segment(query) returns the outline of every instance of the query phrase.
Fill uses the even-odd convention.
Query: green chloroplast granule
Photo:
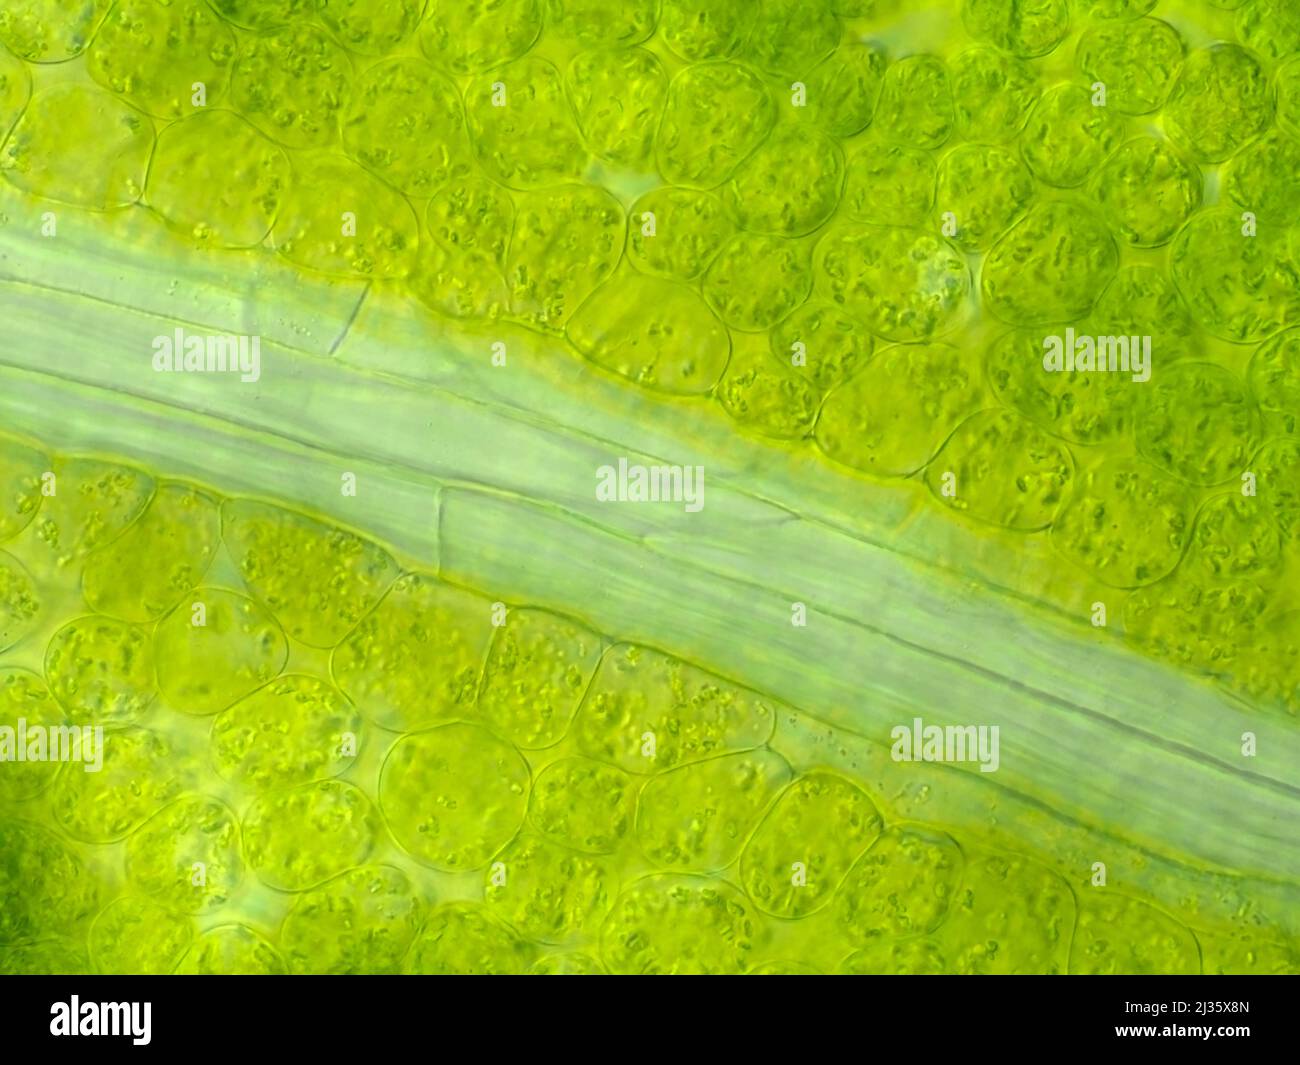
[[[1270,974],[1300,971],[1300,5],[1277,0],[7,0],[0,7],[0,972],[28,974]]]

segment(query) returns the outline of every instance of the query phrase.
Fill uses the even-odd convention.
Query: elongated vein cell
[[[0,17],[0,299],[12,337],[0,368],[0,968],[23,973],[1191,973],[1300,971],[1300,901],[1294,833],[1300,745],[1300,11],[1291,0],[1052,0],[1027,6],[1007,0],[278,0],[9,0]],[[1084,676],[1072,654],[1098,647],[1196,704],[1177,722],[1159,705],[1129,718],[1121,673]],[[867,588],[810,586],[816,559],[847,558],[846,537],[884,552]],[[420,430],[469,410],[497,428],[432,450]],[[961,676],[980,719],[952,719],[938,676]],[[499,520],[474,530],[446,518],[459,491]],[[1041,727],[1098,747],[1057,756],[1027,722],[1042,704]],[[904,635],[895,598],[918,587],[929,597]],[[781,614],[780,625],[739,624],[720,604]],[[892,663],[837,654],[867,633]],[[576,579],[587,564],[619,560],[598,583]],[[339,479],[338,506],[320,506],[320,478]],[[425,551],[388,535],[426,525]],[[1023,664],[998,653],[1033,631]],[[216,440],[238,461],[187,453]],[[1215,794],[1256,797],[1236,815]]]

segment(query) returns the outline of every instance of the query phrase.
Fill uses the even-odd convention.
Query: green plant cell
[[[762,80],[754,72],[739,64],[719,61],[687,66],[670,83],[667,100],[657,133],[656,150],[659,170],[667,183],[705,189],[714,188],[727,180],[739,165],[769,134],[775,122],[776,106]]]
[[[585,697],[576,724],[577,742],[584,753],[636,774],[659,772],[729,750],[747,750],[766,743],[774,729],[778,708],[776,703],[688,664],[654,650],[623,643],[607,650]]]
[[[125,877],[135,888],[173,910],[183,913],[204,914],[218,910],[230,902],[241,881],[243,870],[238,819],[224,803],[207,796],[190,796],[178,800],[161,810],[131,835],[126,844]]]
[[[469,171],[470,160],[461,99],[455,83],[418,58],[384,60],[367,69],[354,86],[348,107],[340,116],[344,149],[364,167],[412,197],[427,198],[451,179],[457,179]]]
[[[752,334],[738,334],[735,339],[732,355],[726,371],[716,390],[716,397],[728,414],[751,431],[777,439],[798,439],[806,436],[815,418],[821,395],[798,369],[773,358],[767,338]]]
[[[1094,306],[1091,317],[1091,335],[1153,336],[1153,355],[1164,364],[1192,354],[1197,338],[1197,328],[1181,296],[1166,270],[1147,264],[1131,264],[1121,268],[1104,290]]]
[[[772,353],[780,363],[793,367],[806,379],[818,394],[823,394],[849,378],[871,358],[874,348],[873,338],[860,322],[832,303],[811,298],[771,330],[769,336]]]
[[[85,864],[73,849],[51,829],[12,816],[0,824],[0,850],[6,857],[0,865],[0,895],[7,904],[0,910],[0,938],[7,946],[3,956],[8,956],[10,945],[45,938],[52,927],[74,928],[97,911],[100,889],[99,880],[89,875]]]
[[[222,509],[222,537],[251,594],[275,616],[290,636],[314,647],[333,647],[377,604],[397,575],[397,566],[388,554],[370,541],[282,508],[250,500],[227,500]]]
[[[425,0],[386,0],[381,4],[374,4],[366,0],[315,0],[317,15],[344,46],[363,56],[382,56],[394,50],[412,35],[424,12]]]
[[[1097,213],[1081,204],[1063,201],[1049,201],[1032,204],[1023,217],[996,242],[985,261],[982,273],[982,291],[987,307],[997,317],[1013,325],[1028,326],[1071,321],[1089,314],[1100,293],[1118,270],[1119,256],[1114,240]]]
[[[92,41],[98,27],[113,5],[112,0],[87,0],[81,3],[69,3],[65,0],[11,0],[0,12],[0,39],[16,56],[34,63],[59,63],[81,54]]]
[[[280,209],[270,237],[272,245],[289,263],[330,276],[351,279],[404,278],[412,271],[420,243],[417,218],[408,201],[401,194],[352,161],[338,154],[313,152],[294,156],[292,186]]]
[[[1109,23],[1093,27],[1080,39],[1076,53],[1076,62],[1080,70],[1094,85],[1099,82],[1105,86],[1105,104],[1127,114],[1140,115],[1155,111],[1161,106],[1180,67],[1184,53],[1182,38],[1172,26],[1158,19],[1144,18],[1138,20]]]
[[[147,628],[102,616],[86,616],[67,623],[52,636],[45,652],[45,672],[52,694],[73,720],[110,728],[134,723],[142,716],[157,695],[157,689],[152,642]]]
[[[982,407],[986,391],[977,365],[970,362],[956,346],[940,343],[893,346],[881,352],[865,369],[830,393],[822,406],[815,429],[815,442],[826,457],[858,471],[882,477],[907,477],[927,465],[948,435],[965,417]]]
[[[55,84],[35,94],[0,150],[0,174],[22,192],[81,207],[104,210],[131,205],[140,200],[155,139],[152,121],[103,89],[74,83]]]
[[[834,50],[841,38],[842,28],[828,0],[755,0],[747,14],[749,24],[743,47],[743,54],[761,69],[774,75],[796,78],[803,76]]]
[[[1192,52],[1183,63],[1162,115],[1164,130],[1175,143],[1200,163],[1219,163],[1225,161],[1265,127],[1273,115],[1266,72],[1250,53],[1236,45],[1219,43]]]
[[[156,625],[154,632],[154,658],[160,693],[170,708],[199,715],[214,714],[233,705],[279,675],[290,653],[286,636],[272,615],[254,600],[229,590],[215,587],[199,587]]]
[[[661,61],[652,53],[640,47],[582,52],[570,64],[566,73],[567,92],[587,147],[594,156],[613,166],[642,170],[650,169],[657,125],[667,91],[668,80]]]
[[[6,552],[0,552],[0,649],[7,649],[20,642],[36,628],[42,611],[42,601],[36,584],[29,572],[18,559]]]
[[[1282,534],[1273,517],[1258,507],[1254,500],[1238,492],[1228,491],[1207,501],[1197,516],[1194,537],[1188,553],[1188,564],[1206,576],[1231,580],[1264,576],[1275,572],[1282,560]]]
[[[754,951],[763,943],[764,935],[756,913],[747,898],[727,882],[711,878],[668,874],[646,877],[633,883],[618,897],[601,931],[601,956],[612,973],[630,975],[735,975],[745,971]]]
[[[714,872],[732,864],[769,805],[793,778],[793,772],[786,760],[771,750],[761,749],[725,755],[680,767],[651,778],[642,789],[637,804],[636,834],[641,851],[658,867],[679,871]]]
[[[89,556],[83,569],[82,590],[87,602],[95,611],[131,622],[147,623],[166,613],[201,581],[219,547],[219,512],[215,500],[184,485],[164,483],[158,489],[142,516],[117,540]],[[139,579],[128,583],[121,580],[122,572],[139,573]]]
[[[223,248],[252,247],[264,242],[289,191],[290,173],[289,159],[278,145],[262,135],[233,111],[199,112],[162,130],[149,172],[146,201],[173,228],[201,246]]]
[[[858,221],[881,225],[918,225],[926,221],[933,203],[936,179],[936,166],[931,153],[904,146],[869,141],[852,155],[847,164],[843,208],[849,217]]]
[[[487,907],[530,941],[544,943],[562,943],[596,928],[608,907],[613,886],[600,858],[570,850],[553,842],[524,834],[517,838],[497,856],[485,890]]]
[[[537,951],[482,903],[452,902],[436,908],[412,945],[404,961],[403,971],[409,974],[448,976],[465,975],[520,975],[527,972],[534,961]]]
[[[1014,138],[1023,127],[1039,95],[1040,89],[1035,71],[1028,62],[983,45],[964,50],[949,61],[949,68],[957,130],[969,141],[979,143],[1004,143]]]
[[[28,757],[29,753],[48,753],[48,738],[51,733],[38,731],[62,728],[69,723],[62,707],[51,697],[44,681],[36,674],[19,667],[0,668],[0,727],[13,731],[0,741],[0,752],[5,760],[4,771],[0,775],[0,801],[13,803],[32,798],[46,790],[59,773],[63,765],[62,761]],[[20,762],[18,747],[20,733],[26,741]],[[38,737],[33,751],[33,736]]]
[[[490,601],[425,575],[407,574],[398,580],[375,610],[368,614],[332,653],[332,675],[341,689],[379,727],[401,732],[411,731],[469,712],[492,633]]]
[[[1201,970],[1199,945],[1190,930],[1148,904],[1118,895],[1101,894],[1088,897],[1080,904],[1077,923],[1069,950],[1069,970],[1071,974],[1098,975],[1119,973],[1170,976],[1197,975]]]
[[[240,115],[269,138],[291,149],[329,149],[339,141],[340,116],[350,103],[354,80],[352,65],[345,51],[333,42],[323,30],[309,23],[302,23],[283,31],[242,38],[233,76],[231,98]]]
[[[196,932],[193,919],[173,912],[145,896],[130,894],[117,898],[100,912],[90,927],[88,938],[90,959],[95,971],[102,974],[160,975],[170,973],[191,945]]]
[[[1077,444],[1093,445],[1124,438],[1133,430],[1138,389],[1129,376],[1085,370],[1043,371],[1044,337],[1039,330],[1012,330],[997,337],[985,350],[985,363],[988,382],[1001,401],[1056,436]]]
[[[33,526],[35,538],[45,553],[41,559],[61,568],[80,560],[96,549],[111,542],[137,518],[147,505],[154,492],[154,480],[139,470],[86,458],[71,458],[54,463],[51,477],[42,477],[43,500],[40,513]]]
[[[1031,58],[1044,55],[1056,48],[1069,32],[1069,6],[1066,0],[1033,0],[1029,3],[1010,5],[1001,0],[962,0],[962,18],[966,29],[972,36],[1017,56]]]
[[[303,674],[286,674],[229,707],[213,719],[210,736],[211,755],[220,775],[256,792],[283,788],[342,773],[351,765],[360,747],[361,717],[347,699],[329,682]]]
[[[1193,524],[1193,500],[1183,485],[1156,468],[1139,460],[1107,457],[1077,476],[1070,496],[1058,514],[1052,528],[1052,540],[1061,554],[1107,585],[1131,589],[1150,584],[1169,574],[1178,564],[1190,538]]]
[[[889,66],[885,75],[873,126],[882,138],[904,145],[929,149],[937,148],[947,141],[955,124],[953,95],[947,67],[937,56],[921,54],[908,57]]]
[[[1061,876],[1028,859],[998,857],[984,858],[967,863],[961,887],[951,905],[949,916],[935,937],[946,962],[946,971],[962,974],[1012,975],[1030,973],[1059,974],[1067,971],[1067,953],[1077,909],[1072,890]]]
[[[848,942],[864,947],[876,939],[921,935],[933,932],[944,919],[960,885],[964,859],[957,843],[946,834],[915,825],[902,825],[888,828],[853,866],[833,905],[836,927]]]
[[[946,154],[939,164],[937,178],[936,209],[940,216],[951,213],[955,222],[953,242],[966,253],[984,252],[1026,208],[1034,193],[1034,182],[1026,166],[1010,151],[995,146],[961,145]]]
[[[509,611],[505,623],[494,630],[478,694],[477,711],[484,722],[523,749],[547,748],[564,737],[600,658],[601,640],[597,634],[577,623],[547,611],[524,609]]]
[[[1277,419],[1282,429],[1288,433],[1300,433],[1300,329],[1293,328],[1280,333],[1258,347],[1250,361],[1247,377],[1252,397],[1264,413]]]
[[[1239,8],[1235,21],[1236,36],[1241,43],[1271,61],[1285,59],[1300,51],[1300,10],[1286,0],[1250,0]]]
[[[694,395],[707,393],[716,383],[728,362],[732,341],[725,326],[693,288],[660,278],[629,275],[609,281],[593,294],[568,324],[568,337],[577,350],[593,362],[647,388],[668,393]]]
[[[725,245],[706,271],[703,281],[703,292],[710,305],[726,325],[733,329],[749,332],[763,331],[778,323],[808,298],[813,284],[807,245],[764,234],[740,233]]]
[[[799,778],[785,790],[746,844],[739,870],[745,888],[758,908],[774,917],[803,918],[826,905],[859,856],[874,842],[883,827],[880,816],[868,795],[847,779],[827,771],[815,771]]]
[[[1235,478],[1245,467],[1256,433],[1256,415],[1240,379],[1226,368],[1213,363],[1186,360],[1164,370],[1143,389],[1136,426],[1138,451],[1150,461],[1192,484],[1215,485]]]
[[[987,410],[974,414],[959,426],[924,473],[926,483],[937,500],[956,511],[992,525],[1022,531],[1035,531],[1048,528],[1070,487],[1074,466],[1067,448],[1027,420],[1009,411]]]
[[[1217,208],[1196,214],[1178,234],[1170,250],[1170,270],[1175,283],[1198,324],[1212,335],[1237,343],[1260,342],[1284,328],[1300,321],[1300,269],[1287,248],[1283,234],[1268,226],[1251,235],[1249,224],[1232,208]]]
[[[351,870],[319,887],[299,895],[279,928],[279,944],[289,971],[295,974],[330,975],[359,974],[395,974],[401,970],[402,960],[420,928],[425,906],[407,874],[391,866],[370,864]]]
[[[582,178],[588,164],[587,153],[564,92],[561,75],[552,63],[535,56],[526,56],[508,64],[474,76],[465,92],[465,106],[471,140],[477,159],[489,176],[514,189],[536,189]]]
[[[88,72],[100,85],[157,118],[171,121],[220,102],[226,91],[236,50],[236,38],[228,24],[221,20],[204,0],[118,0],[101,26],[85,58]]]
[[[133,727],[104,733],[102,741],[97,741],[101,763],[98,771],[86,771],[94,766],[83,737],[83,763],[69,765],[69,771],[60,774],[51,793],[50,807],[58,823],[72,838],[90,843],[106,843],[122,839],[181,794],[191,769],[178,765],[174,745],[157,732]]]
[[[1244,209],[1275,226],[1284,226],[1294,217],[1294,206],[1300,198],[1300,139],[1281,129],[1270,129],[1239,153],[1227,164],[1224,176],[1224,185],[1228,195]]]
[[[1117,149],[1095,174],[1094,197],[1119,236],[1136,247],[1153,247],[1167,243],[1201,204],[1202,180],[1199,170],[1180,157],[1166,142],[1154,137],[1141,137],[1128,141]]]
[[[506,269],[511,314],[536,329],[562,330],[585,300],[612,271],[622,257],[625,241],[624,209],[610,193],[591,185],[563,185],[547,190],[516,196],[517,216]]]
[[[816,245],[815,270],[817,292],[865,323],[877,337],[898,342],[932,341],[957,327],[968,313],[971,282],[968,263],[958,250],[936,233],[898,226],[839,225],[829,228]]]
[[[806,79],[806,106],[809,118],[830,135],[839,138],[853,137],[872,122],[883,84],[887,65],[886,51],[876,42],[845,40],[832,54],[814,68]]]
[[[588,853],[603,854],[615,852],[632,831],[636,797],[635,778],[618,767],[582,756],[557,759],[540,770],[532,788],[528,813],[529,822],[534,829],[548,838]]]
[[[309,15],[317,6],[319,0],[208,0],[216,12],[238,27],[259,32],[283,28],[297,18]]]
[[[178,975],[284,975],[287,970],[286,963],[278,950],[264,937],[249,927],[238,923],[211,928],[196,938],[174,971]]]
[[[390,831],[407,852],[423,863],[449,871],[465,871],[480,868],[516,833],[524,819],[530,787],[530,767],[514,747],[484,727],[464,722],[456,722],[402,737],[392,748],[385,760],[379,786],[380,807]]]
[[[328,879],[366,861],[381,831],[380,816],[364,792],[354,785],[336,780],[326,780],[260,795],[243,817],[243,843],[249,866],[264,884],[283,891],[302,891],[319,886]]]
[[[713,193],[678,187],[661,187],[644,194],[634,204],[629,215],[628,255],[631,263],[643,272],[689,282],[701,275],[718,252],[736,232],[735,223],[722,199]]]
[[[736,53],[745,39],[749,26],[749,9],[744,0],[661,0],[661,12],[658,27],[658,36],[675,55],[688,62],[699,62],[712,59],[725,59]]]
[[[659,3],[655,0],[627,0],[612,7],[604,0],[545,0],[547,33],[572,39],[583,45],[632,45],[645,40],[654,30],[658,16]]]
[[[5,437],[0,437],[0,543],[12,539],[24,530],[34,519],[42,504],[42,487],[51,472],[51,463],[48,457],[37,450]]]
[[[842,151],[832,139],[816,131],[793,127],[778,130],[741,166],[729,187],[736,216],[745,230],[791,237],[803,236],[817,229],[829,219],[837,208],[844,182],[845,166]]]
[[[541,30],[543,0],[431,0],[424,20],[420,25],[418,39],[421,50],[430,61],[456,75],[475,74],[522,57],[533,46]]]
[[[1021,136],[1021,152],[1026,163],[1037,179],[1049,185],[1065,188],[1081,185],[1123,139],[1125,124],[1109,107],[1095,105],[1092,91],[1072,83],[1062,83],[1049,88],[1039,100]]]

